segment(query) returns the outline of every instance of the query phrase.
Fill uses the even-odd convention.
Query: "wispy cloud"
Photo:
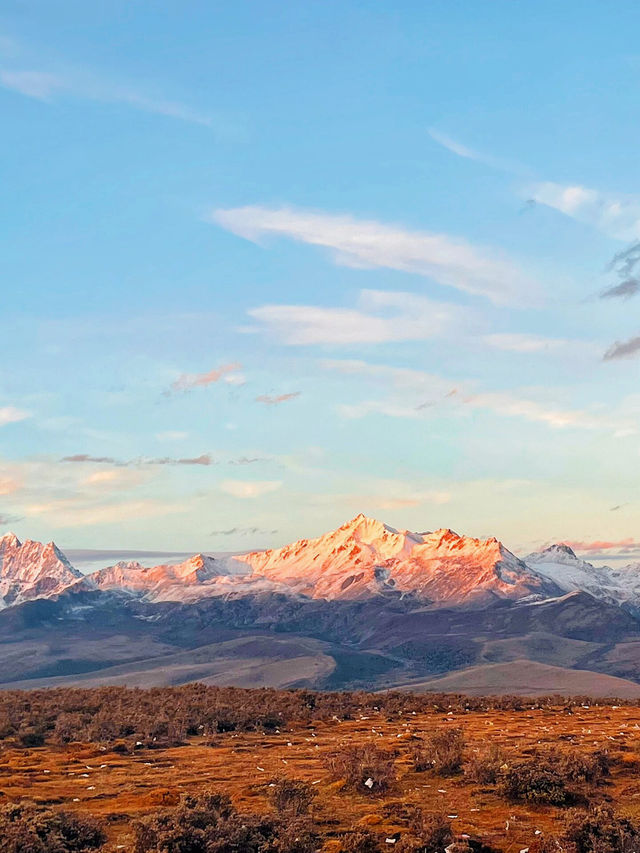
[[[505,351],[529,354],[546,352],[555,353],[564,349],[572,349],[576,347],[591,347],[592,345],[582,341],[575,341],[564,339],[555,339],[536,335],[519,333],[496,333],[485,336],[483,340],[491,347]]]
[[[131,459],[120,459],[108,456],[97,456],[81,453],[63,457],[60,461],[64,463],[95,464],[101,464],[119,467],[170,466],[211,466],[223,464],[236,465],[247,465],[270,460],[263,456],[257,457],[241,456],[236,458],[218,459],[208,453],[193,457],[139,457]]]
[[[299,397],[301,392],[297,391],[278,395],[270,395],[264,394],[256,397],[256,402],[258,402],[270,406],[275,406]]]
[[[261,324],[266,332],[280,343],[287,345],[346,345],[421,340],[448,334],[458,335],[472,324],[471,312],[462,307],[429,299],[412,293],[364,290],[360,294],[357,309],[296,305],[267,305],[251,309],[248,314]]]
[[[23,70],[18,71],[0,70],[0,86],[6,89],[12,90],[25,96],[42,100],[49,100],[53,94],[65,88],[64,81],[57,75],[47,72]]]
[[[430,137],[437,143],[452,153],[462,158],[474,161],[480,163],[498,171],[514,174],[525,175],[529,174],[529,170],[517,163],[480,152],[456,140],[449,135],[434,128],[430,128],[428,131]]]
[[[640,265],[640,242],[635,242],[624,250],[616,254],[609,265],[608,270],[615,273],[619,280],[618,284],[610,286],[601,292],[601,298],[620,298],[627,299],[637,294],[640,290],[640,277],[636,274]]]
[[[640,199],[636,196],[617,196],[579,185],[564,185],[552,182],[543,182],[526,189],[527,197],[531,196],[535,201],[554,209],[578,221],[593,227],[607,235],[616,239],[627,241],[635,241],[640,239]]]
[[[604,552],[612,550],[621,550],[631,552],[640,549],[640,541],[629,537],[618,540],[595,540],[591,541],[577,540],[568,540],[563,543],[575,550],[590,553],[594,555],[598,552]]]
[[[260,497],[278,490],[282,485],[282,481],[254,481],[228,480],[223,482],[219,485],[222,491],[234,497],[241,499],[251,499]]]
[[[278,533],[277,529],[268,530],[257,527],[234,527],[224,530],[216,530],[211,532],[210,536],[237,536],[270,535]]]
[[[4,496],[13,494],[21,489],[21,484],[17,477],[0,475],[0,496]]]
[[[121,460],[111,457],[92,456],[87,454],[77,454],[61,458],[61,462],[74,463],[89,463],[106,464],[121,467],[133,466],[176,465],[186,465],[207,466],[219,464],[210,454],[205,454],[195,457],[174,458],[170,457],[151,458],[141,457],[130,460]]]
[[[221,115],[204,112],[184,103],[139,91],[135,86],[115,83],[102,79],[90,72],[76,68],[61,72],[38,68],[0,68],[0,87],[33,99],[50,102],[59,97],[65,97],[102,103],[123,104],[139,111],[162,116],[209,128],[222,136],[236,138],[241,137],[241,131],[231,120]]]
[[[133,518],[140,519],[188,512],[188,507],[180,503],[166,503],[158,500],[146,499],[89,505],[84,498],[67,498],[32,504],[25,507],[26,514],[30,517],[35,516],[45,516],[49,524],[62,528],[83,527],[129,521]]]
[[[605,353],[603,357],[603,361],[608,361],[634,357],[640,353],[640,336],[636,336],[626,341],[620,341],[613,344]]]
[[[484,409],[502,417],[517,417],[558,429],[603,430],[622,436],[637,433],[637,419],[632,411],[628,416],[625,411],[605,412],[598,410],[571,409],[556,405],[553,400],[539,399],[504,391],[478,391],[470,383],[456,383],[449,379],[417,370],[372,364],[356,360],[327,360],[320,363],[326,368],[346,374],[365,376],[386,386],[387,396],[341,405],[338,410],[347,418],[360,418],[372,414],[382,414],[390,417],[420,419],[438,414],[463,415],[469,410]]]
[[[241,370],[242,365],[238,363],[224,364],[207,372],[191,374],[184,373],[171,384],[170,392],[186,392],[198,387],[205,387],[223,380],[229,384],[238,384],[243,381],[243,377],[237,372]]]
[[[600,297],[604,299],[613,298],[620,298],[627,299],[637,294],[640,290],[640,279],[636,278],[630,278],[622,281],[605,289],[601,292]]]
[[[7,514],[0,514],[0,527],[5,527],[5,528],[22,520],[23,519],[19,516]]]
[[[11,406],[0,407],[0,426],[8,425],[9,424],[19,422],[31,417],[30,413],[24,410]]]
[[[370,220],[360,220],[348,215],[338,215],[291,208],[272,209],[258,206],[214,210],[209,216],[209,220],[246,239],[257,242],[266,237],[279,236],[332,250],[336,264],[362,269],[383,268],[398,270],[430,278],[442,285],[486,297],[497,303],[529,301],[534,296],[535,285],[513,262],[494,251],[473,246],[463,239],[432,232],[411,230]]]

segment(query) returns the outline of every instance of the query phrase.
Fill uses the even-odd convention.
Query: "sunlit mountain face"
[[[215,683],[249,685],[439,689],[446,675],[448,689],[461,689],[467,677],[475,692],[508,692],[522,681],[522,671],[535,673],[536,691],[557,690],[559,682],[583,693],[596,675],[631,696],[640,693],[640,574],[635,564],[615,569],[596,567],[577,556],[567,544],[556,544],[520,559],[495,538],[482,540],[454,533],[450,528],[410,533],[361,514],[320,537],[298,540],[282,548],[234,554],[199,554],[150,566],[134,560],[120,561],[82,575],[53,542],[46,545],[7,534],[0,539],[0,684],[23,687],[75,684],[172,684],[201,679]]]

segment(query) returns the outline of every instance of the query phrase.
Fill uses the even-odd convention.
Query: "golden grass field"
[[[60,806],[105,819],[109,838],[106,850],[132,850],[131,820],[177,803],[181,794],[213,789],[227,792],[240,811],[261,813],[270,810],[269,785],[276,778],[286,776],[311,782],[317,793],[313,807],[313,820],[321,827],[327,851],[340,849],[336,839],[355,825],[367,825],[383,840],[403,828],[403,815],[408,804],[451,815],[456,834],[467,833],[507,853],[523,850],[534,842],[540,833],[558,829],[564,809],[506,802],[494,786],[471,784],[461,775],[446,778],[413,770],[409,750],[417,738],[451,726],[463,728],[468,756],[494,742],[504,749],[509,761],[547,747],[557,752],[607,750],[614,760],[610,778],[594,792],[595,801],[611,802],[622,815],[640,818],[640,708],[629,706],[593,705],[511,711],[425,712],[390,715],[384,712],[367,712],[352,720],[331,720],[292,725],[280,733],[230,732],[209,737],[191,737],[184,746],[165,749],[142,749],[122,756],[106,745],[76,743],[27,749],[5,742],[0,761],[0,790],[3,803],[27,798],[44,805]],[[326,765],[327,757],[349,745],[369,743],[397,752],[397,788],[383,798],[343,791],[341,782],[332,780]]]

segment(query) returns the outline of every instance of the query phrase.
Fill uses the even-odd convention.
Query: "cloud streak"
[[[612,413],[579,409],[568,409],[555,405],[552,401],[535,399],[509,391],[477,391],[468,383],[456,383],[444,377],[408,368],[398,368],[355,360],[324,360],[320,365],[344,374],[366,377],[382,385],[387,392],[386,397],[361,401],[340,406],[339,411],[347,418],[361,418],[371,414],[382,414],[390,417],[416,419],[432,417],[436,414],[465,416],[467,410],[485,410],[502,417],[514,417],[560,429],[598,430],[607,431],[619,436],[631,435],[637,432],[637,419],[622,412]]]
[[[283,485],[281,481],[255,481],[227,480],[220,483],[220,489],[224,492],[238,499],[254,499],[273,492],[279,489]]]
[[[640,548],[640,541],[629,537],[618,540],[595,540],[591,541],[577,540],[568,540],[563,543],[575,550],[586,552],[597,552],[606,551],[614,549],[623,549],[632,551]]]
[[[112,103],[125,105],[142,112],[158,115],[209,128],[224,136],[238,137],[238,130],[227,120],[220,116],[203,113],[181,102],[145,94],[128,85],[119,85],[98,79],[92,74],[76,69],[63,73],[31,68],[2,68],[0,72],[0,87],[26,97],[50,103],[57,97],[68,97],[102,103]]]
[[[426,339],[453,334],[458,335],[473,322],[471,312],[462,307],[433,300],[423,296],[404,292],[364,290],[360,292],[357,308],[344,308],[297,305],[266,305],[248,310],[249,315],[260,324],[268,335],[282,344],[292,346],[373,344]]]
[[[603,361],[611,361],[634,357],[640,353],[640,335],[625,341],[619,341],[614,343],[605,353],[603,357]]]
[[[11,406],[0,407],[0,427],[13,423],[16,423],[32,417],[30,413],[24,410]]]
[[[535,285],[515,264],[494,251],[473,246],[461,238],[433,232],[411,230],[370,220],[361,220],[354,217],[285,207],[276,209],[258,206],[214,210],[207,219],[248,240],[258,242],[267,237],[281,237],[331,250],[335,264],[360,269],[386,268],[416,274],[433,280],[444,286],[485,297],[497,303],[528,301],[534,295]]]
[[[600,297],[604,299],[617,298],[628,299],[640,292],[640,279],[636,274],[640,261],[640,242],[635,242],[626,249],[616,254],[609,265],[608,270],[616,273],[619,279],[619,283],[611,286],[601,292]]]
[[[260,462],[267,461],[267,457],[252,457],[244,456],[225,460],[217,459],[208,453],[193,457],[139,457],[127,460],[123,460],[108,456],[95,456],[83,453],[70,455],[63,458],[59,461],[63,463],[94,464],[100,464],[121,467],[168,466],[213,466],[225,463],[232,465],[248,465]]]
[[[223,380],[230,384],[238,384],[243,378],[237,373],[243,366],[238,363],[228,363],[215,368],[207,372],[191,374],[184,373],[171,384],[170,391],[176,393],[189,391],[199,387],[205,387],[219,382]]]
[[[257,402],[270,406],[275,406],[299,397],[301,392],[297,391],[278,395],[260,395],[255,398]]]
[[[633,196],[616,196],[579,185],[564,185],[552,182],[542,182],[527,190],[527,196],[531,196],[535,201],[558,211],[571,218],[595,228],[613,238],[626,241],[636,241],[640,239],[640,198]]]

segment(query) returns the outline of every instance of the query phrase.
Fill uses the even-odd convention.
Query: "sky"
[[[581,554],[614,558],[640,554],[638,471],[640,460],[640,180],[637,106],[640,87],[640,7],[635,3],[434,0],[430,3],[350,0],[293,3],[136,0],[5,0],[0,11],[0,529],[78,549],[229,551],[274,546],[331,529],[362,511],[401,529],[423,531],[446,527],[477,537],[496,536],[519,555],[554,541],[572,542]]]

